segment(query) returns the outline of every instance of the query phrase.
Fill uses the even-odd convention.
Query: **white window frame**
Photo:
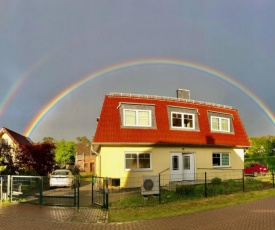
[[[125,152],[124,155],[124,161],[125,167],[124,165],[125,171],[151,171],[152,169],[152,154],[149,152]],[[126,164],[127,166],[126,162],[127,158],[126,157],[127,154],[135,154],[137,157],[137,168],[133,169],[130,168],[126,168]],[[139,155],[141,155],[142,154],[149,154],[150,158],[150,168],[139,168]]]
[[[215,116],[211,116],[211,130],[213,131],[226,132],[230,132],[230,119],[228,118]],[[223,120],[227,121],[228,130],[223,130],[222,127],[222,122]],[[215,129],[213,126],[213,119],[218,119],[218,129]]]
[[[212,155],[212,164],[213,168],[220,168],[231,167],[230,160],[230,153],[228,152],[213,152]],[[214,154],[218,154],[220,159],[220,163],[219,164],[221,165],[215,165],[213,164],[213,160]],[[223,160],[223,155],[226,155],[224,154],[228,155],[228,165],[223,165],[223,161],[222,158]]]
[[[171,111],[171,127],[177,129],[195,129],[195,114],[190,113],[186,113],[178,112],[173,111],[172,113]],[[173,126],[173,114],[180,114],[181,116],[182,121],[182,125],[181,127],[177,126]],[[191,115],[192,117],[193,127],[185,127],[184,124],[184,115],[189,115],[187,116]]]
[[[130,109],[124,109],[123,112],[123,124],[124,126],[133,127],[152,127],[152,111],[150,110],[146,110]],[[139,117],[138,116],[139,112],[148,112],[149,120],[149,124],[147,125],[143,125],[139,124],[139,119],[138,119]],[[126,111],[130,111],[135,112],[135,117],[136,123],[134,124],[126,124]]]

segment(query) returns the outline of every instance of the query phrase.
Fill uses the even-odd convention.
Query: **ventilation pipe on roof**
[[[175,92],[177,92],[177,98],[181,99],[185,99],[190,100],[190,90],[183,89],[179,89]]]

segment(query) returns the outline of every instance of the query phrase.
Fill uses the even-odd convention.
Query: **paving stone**
[[[107,223],[108,217],[108,213],[103,209],[94,207],[80,208],[81,209],[59,207],[43,206],[22,204],[0,205],[0,229],[15,230],[35,230],[62,229],[66,230],[107,229],[113,229],[124,230],[129,229],[134,230],[153,229],[164,230],[173,229],[212,230],[216,229],[231,230],[245,229],[254,230],[260,229],[271,230],[275,229],[275,197],[271,197],[265,199],[218,209],[183,215],[156,219],[119,223]]]

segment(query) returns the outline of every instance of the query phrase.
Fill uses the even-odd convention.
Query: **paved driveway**
[[[82,208],[78,211],[74,208],[49,207],[23,204],[4,205],[0,205],[0,229],[14,230],[23,229],[29,230],[58,229],[74,230],[97,229],[146,229],[158,229],[162,230],[179,229],[205,230],[220,229],[226,230],[237,229],[247,229],[251,230],[256,229],[272,230],[275,229],[275,197],[265,199],[261,200],[219,209],[184,215],[179,216],[148,220],[120,223],[104,223],[108,215],[100,209]]]

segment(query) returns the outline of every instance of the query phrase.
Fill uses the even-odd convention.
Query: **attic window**
[[[194,129],[194,122],[195,124],[194,118],[194,114],[182,113],[174,112],[173,111],[171,115],[172,123],[172,127],[175,128],[181,128]]]
[[[216,131],[226,132],[230,132],[230,119],[221,117],[211,116],[211,130]]]
[[[152,118],[151,114],[151,110],[140,110],[128,109],[124,109],[123,116],[124,114],[123,122],[124,120],[124,126],[132,126],[147,127],[151,127],[151,122]]]

